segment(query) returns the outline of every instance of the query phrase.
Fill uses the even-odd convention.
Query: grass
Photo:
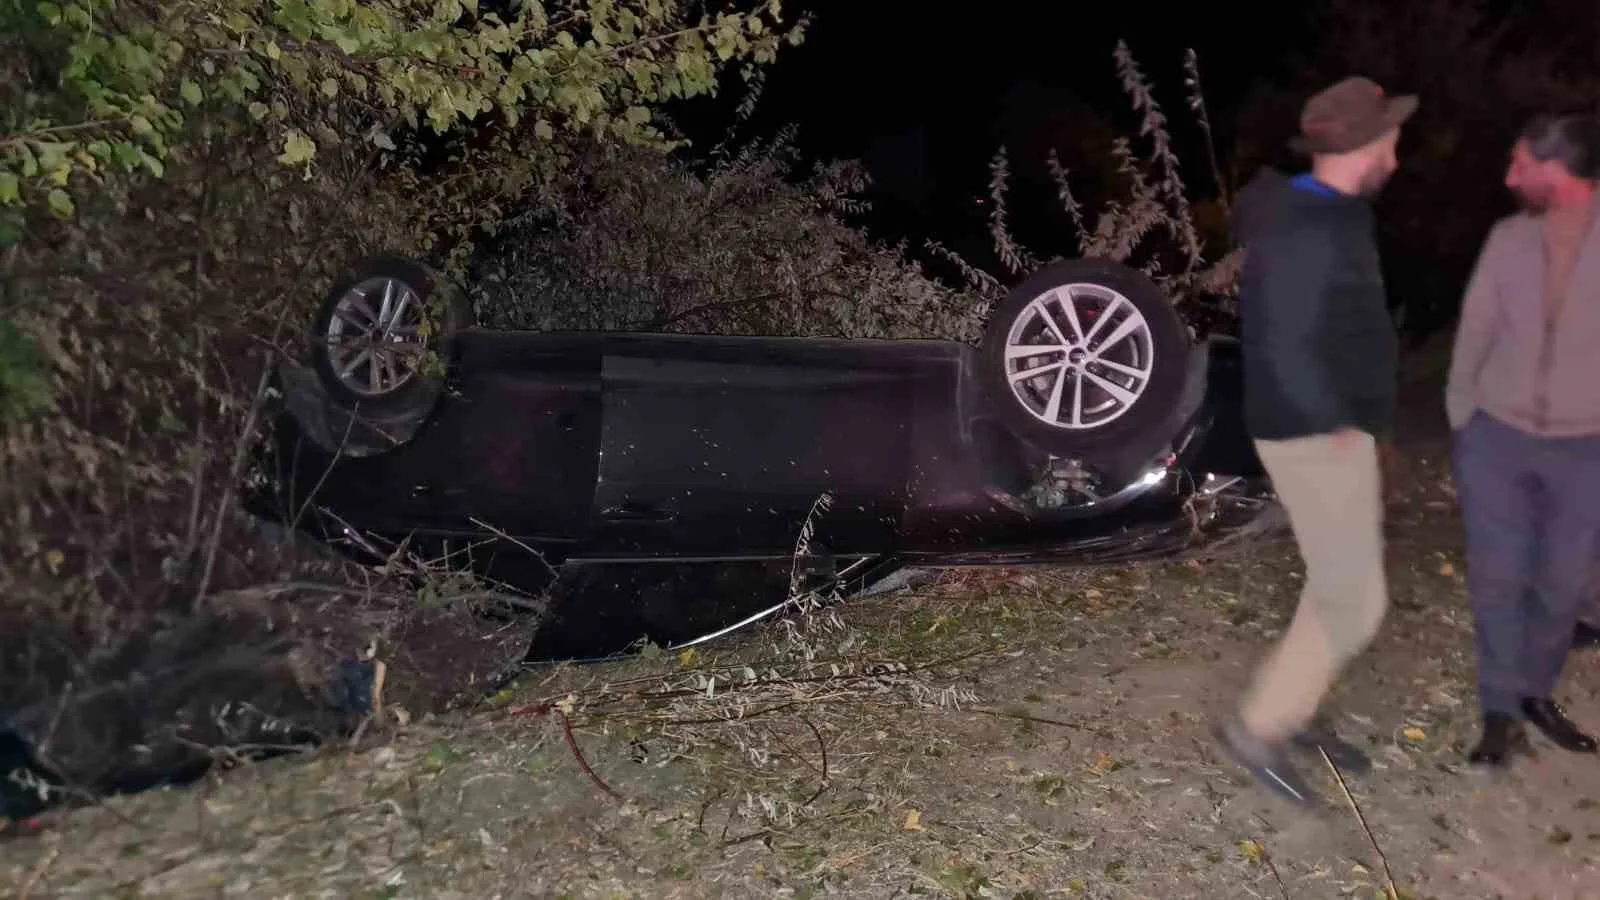
[[[1329,801],[1318,815],[1294,814],[1264,797],[1210,747],[1205,723],[1235,695],[1255,658],[1284,624],[1299,575],[1292,546],[1282,534],[1225,559],[1100,570],[966,571],[914,592],[822,610],[690,653],[536,672],[473,711],[371,727],[359,747],[243,768],[190,789],[120,798],[62,817],[46,835],[0,844],[0,883],[16,897],[958,897],[1385,897],[1381,861],[1329,774],[1305,760]],[[1599,778],[1578,759],[1546,753],[1499,784],[1461,773],[1461,751],[1474,734],[1467,619],[1448,497],[1435,463],[1413,460],[1411,491],[1391,503],[1391,563],[1396,607],[1377,645],[1334,695],[1342,730],[1374,753],[1378,771],[1348,784],[1405,897],[1583,897],[1597,876]],[[1568,705],[1594,721],[1595,660],[1573,663]]]

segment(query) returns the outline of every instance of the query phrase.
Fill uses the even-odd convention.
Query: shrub
[[[292,349],[324,286],[354,257],[383,251],[423,256],[458,271],[479,232],[531,194],[551,193],[570,161],[607,142],[645,154],[679,146],[654,115],[661,103],[709,93],[723,74],[752,71],[804,32],[773,3],[712,15],[697,4],[651,0],[565,0],[490,10],[467,0],[308,0],[265,4],[222,0],[177,4],[92,0],[34,3],[0,4],[0,410],[0,691],[0,711],[62,709],[61,728],[72,732],[82,694],[139,671],[154,635],[230,613],[231,589],[294,575],[235,510],[234,497],[260,422],[267,364]],[[133,732],[122,747],[156,737]]]
[[[855,164],[837,162],[794,180],[792,131],[775,138],[717,154],[702,173],[684,162],[628,150],[590,156],[555,203],[521,216],[506,229],[498,249],[477,270],[472,287],[484,321],[493,327],[602,329],[894,338],[941,337],[975,341],[988,307],[980,299],[927,278],[900,248],[877,245],[844,220],[863,208],[864,172]]]
[[[1224,227],[1227,203],[1201,87],[1196,55],[1190,50],[1185,59],[1187,102],[1203,135],[1219,197],[1207,205],[1192,203],[1174,148],[1166,114],[1154,96],[1153,88],[1124,42],[1118,42],[1114,56],[1119,78],[1135,114],[1140,118],[1137,135],[1149,144],[1142,159],[1131,137],[1115,137],[1108,149],[1121,183],[1121,195],[1107,197],[1091,222],[1073,191],[1070,175],[1052,150],[1048,163],[1063,214],[1076,240],[1071,248],[1061,248],[1059,239],[1050,243],[1058,249],[1047,258],[1033,253],[1013,231],[1008,220],[1010,161],[1004,146],[991,161],[989,232],[1001,272],[988,272],[933,240],[925,249],[957,269],[969,286],[987,300],[998,300],[1008,284],[1066,255],[1101,258],[1136,266],[1160,283],[1190,320],[1209,319],[1219,311],[1211,304],[1234,294],[1242,251],[1228,251]],[[1219,247],[1223,252],[1207,259]]]
[[[837,163],[797,172],[792,130],[752,143],[735,150],[720,146],[702,171],[684,160],[613,148],[585,156],[562,192],[513,218],[472,271],[470,286],[483,324],[498,328],[640,330],[873,337],[927,337],[976,341],[988,310],[1010,284],[1044,264],[1014,233],[1007,218],[1010,165],[1003,147],[991,165],[989,234],[1000,269],[990,272],[932,240],[925,247],[930,267],[953,266],[956,285],[949,286],[917,264],[904,245],[877,245],[849,222],[867,210],[865,173],[855,163]],[[1066,223],[1078,238],[1065,252],[1136,264],[1158,279],[1191,318],[1211,312],[1204,304],[1231,294],[1240,254],[1223,252],[1216,262],[1207,257],[1226,236],[1202,228],[1198,211],[1227,210],[1225,197],[1203,206],[1191,203],[1172,145],[1167,119],[1127,47],[1119,43],[1114,59],[1150,150],[1141,158],[1132,139],[1120,137],[1105,148],[1121,178],[1122,195],[1109,198],[1090,222],[1073,192],[1069,175],[1052,154],[1049,163]],[[1210,125],[1200,93],[1197,62],[1192,51],[1186,59],[1190,106],[1209,140]]]
[[[479,228],[494,224],[505,204],[549,186],[568,161],[598,141],[657,151],[677,144],[652,125],[649,104],[713,91],[720,69],[769,61],[780,44],[801,34],[780,22],[778,3],[695,21],[687,4],[601,1],[519,5],[509,14],[454,1],[150,4],[72,0],[4,7],[5,135],[0,141],[0,204],[12,229],[4,264],[0,373],[7,411],[43,413],[9,425],[0,461],[0,587],[10,604],[37,592],[9,589],[29,582],[70,610],[74,597],[116,589],[129,560],[156,560],[198,598],[207,593],[219,552],[221,526],[264,387],[262,364],[285,343],[336,269],[358,254],[385,250],[423,255],[442,238],[459,264]],[[445,158],[424,160],[423,127],[448,134]]]

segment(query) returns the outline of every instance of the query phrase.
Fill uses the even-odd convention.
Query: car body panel
[[[603,367],[604,413],[599,477],[592,527],[583,547],[586,555],[628,557],[736,554],[787,558],[794,553],[802,525],[825,492],[846,515],[820,517],[813,539],[824,545],[884,547],[893,541],[904,506],[912,413],[908,401],[920,368],[915,353],[865,352],[853,345],[822,353],[815,344],[776,340],[741,342],[711,338],[702,342],[627,340],[608,344]]]
[[[459,336],[451,386],[425,425],[398,448],[347,459],[310,446],[297,415],[279,413],[273,475],[246,502],[257,514],[281,518],[286,507],[310,511],[294,524],[369,562],[383,560],[402,541],[425,558],[448,558],[515,591],[549,594],[550,607],[529,655],[541,659],[602,658],[644,641],[679,646],[771,613],[801,584],[830,593],[863,589],[902,567],[1106,563],[1186,553],[1248,531],[1262,518],[1264,481],[1241,417],[1238,344],[1226,338],[1198,344],[1192,362],[1191,393],[1170,424],[1176,438],[1170,453],[1128,472],[1127,487],[1088,506],[1042,509],[1022,497],[1044,456],[1006,432],[988,413],[972,347],[953,342],[614,334],[544,334],[468,331]]]

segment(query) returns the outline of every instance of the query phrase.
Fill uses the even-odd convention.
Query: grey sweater
[[[1464,426],[1478,409],[1509,425],[1538,436],[1560,437],[1600,435],[1600,217],[1584,233],[1562,292],[1550,292],[1546,236],[1540,219],[1522,212],[1498,221],[1486,239],[1464,296],[1446,390],[1447,411],[1452,429]]]

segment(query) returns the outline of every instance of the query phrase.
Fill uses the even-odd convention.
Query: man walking
[[[1556,745],[1574,752],[1595,753],[1597,741],[1574,724],[1553,698],[1591,582],[1600,542],[1600,312],[1600,232],[1596,226],[1596,178],[1600,173],[1600,123],[1591,115],[1541,116],[1526,125],[1513,146],[1505,183],[1524,209],[1492,227],[1464,296],[1446,392],[1447,412],[1455,434],[1454,470],[1466,531],[1469,592],[1474,613],[1482,738],[1468,756],[1471,763],[1504,767],[1512,753],[1526,747],[1522,721],[1530,721]]]
[[[1376,437],[1387,432],[1395,401],[1397,340],[1389,315],[1380,270],[1371,200],[1394,172],[1400,127],[1419,106],[1416,96],[1389,96],[1372,80],[1352,76],[1322,91],[1306,102],[1293,148],[1312,157],[1312,171],[1291,179],[1267,169],[1240,193],[1233,235],[1247,250],[1240,288],[1240,318],[1244,358],[1246,419],[1254,444],[1290,520],[1307,573],[1296,613],[1285,635],[1260,667],[1236,715],[1217,728],[1217,736],[1233,758],[1264,784],[1295,804],[1310,803],[1313,793],[1290,761],[1289,746],[1322,747],[1341,768],[1360,771],[1371,764],[1358,750],[1313,723],[1322,699],[1346,663],[1370,643],[1388,605],[1383,553],[1380,465]]]

